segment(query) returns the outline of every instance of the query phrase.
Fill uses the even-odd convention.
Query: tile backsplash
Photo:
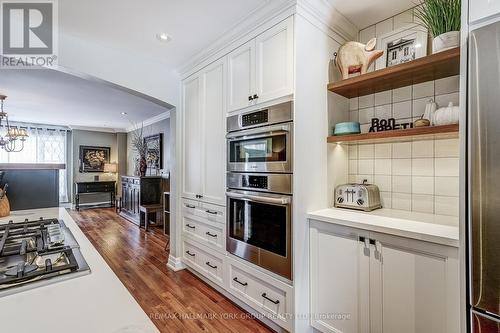
[[[459,139],[437,139],[408,142],[377,144],[356,144],[348,146],[348,166],[349,182],[361,182],[365,179],[378,186],[380,190],[383,207],[387,208],[444,215],[458,216],[459,208]]]

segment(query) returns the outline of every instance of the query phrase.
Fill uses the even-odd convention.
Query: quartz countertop
[[[455,217],[388,209],[380,209],[370,212],[366,212],[336,208],[331,208],[309,213],[308,218],[312,220],[335,224],[382,233],[436,243],[454,247],[459,247],[459,219]]]
[[[50,208],[22,211],[13,211],[9,217],[0,219],[0,224],[6,223],[10,220],[21,223],[26,218],[33,221],[41,217],[62,219],[79,243],[81,252],[91,269],[90,274],[52,283],[44,286],[0,297],[0,331],[26,333],[30,332],[77,333],[86,333],[90,332],[101,333],[144,333],[159,332],[153,323],[83,233],[64,208]]]

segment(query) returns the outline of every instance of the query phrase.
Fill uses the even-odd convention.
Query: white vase
[[[451,32],[444,33],[434,38],[433,41],[432,45],[433,49],[433,54],[457,47],[460,45],[460,32],[458,31],[449,31]]]

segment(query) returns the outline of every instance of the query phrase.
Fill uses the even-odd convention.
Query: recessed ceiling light
[[[121,112],[121,115],[127,115],[129,113],[125,112]]]
[[[158,33],[156,36],[157,39],[161,42],[165,42],[165,43],[170,41],[172,39],[171,36],[166,33]]]

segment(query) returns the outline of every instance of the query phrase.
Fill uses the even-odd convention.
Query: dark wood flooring
[[[268,332],[272,331],[198,278],[186,270],[175,272],[168,269],[166,265],[168,254],[165,250],[165,246],[167,239],[160,228],[152,228],[146,232],[133,224],[118,216],[113,209],[91,209],[78,212],[74,211],[68,211],[84,233],[161,332],[226,332],[249,333]]]

